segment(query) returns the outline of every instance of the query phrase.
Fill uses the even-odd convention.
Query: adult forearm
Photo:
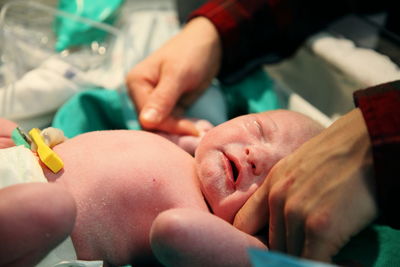
[[[377,196],[380,213],[380,220],[384,223],[396,228],[400,228],[400,220],[396,212],[398,204],[400,200],[400,165],[398,160],[400,152],[400,81],[396,81],[355,92],[354,97],[356,105],[361,109],[366,123],[371,140],[374,163]]]

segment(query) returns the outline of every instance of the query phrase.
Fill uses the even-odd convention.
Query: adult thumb
[[[268,203],[266,199],[266,195],[264,191],[264,187],[260,187],[247,201],[240,210],[239,210],[234,219],[233,225],[240,230],[249,234],[255,234],[265,226],[268,222]]]
[[[157,86],[149,96],[147,100],[140,113],[139,118],[141,125],[146,128],[153,129],[160,125],[166,118],[170,116],[172,111],[176,105],[177,101],[182,96],[183,90],[178,81],[173,81],[168,78],[163,78]]]

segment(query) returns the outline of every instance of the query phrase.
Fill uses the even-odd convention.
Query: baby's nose
[[[256,147],[257,146],[249,146],[245,148],[246,160],[250,167],[253,174],[253,175],[258,176],[264,173],[268,164],[268,159],[265,151]]]

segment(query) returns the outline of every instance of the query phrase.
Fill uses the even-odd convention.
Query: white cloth
[[[277,64],[269,65],[266,67],[270,75],[281,87],[298,94],[321,112],[333,120],[353,109],[354,105],[352,95],[355,90],[369,87],[382,83],[400,79],[400,69],[388,57],[373,50],[357,47],[354,42],[348,39],[335,37],[327,33],[320,33],[310,38],[298,51],[294,56]]]
[[[388,56],[381,54],[371,49],[357,47],[353,41],[343,38],[337,38],[332,36],[320,34],[314,37],[311,41],[311,47],[314,53],[334,66],[348,77],[351,77],[361,85],[366,87],[375,85],[400,79],[400,69]]]
[[[108,40],[101,43],[94,42],[90,46],[74,51],[65,51],[58,53],[47,47],[52,45],[50,41],[45,45],[35,40],[35,36],[40,35],[45,40],[51,40],[53,36],[48,34],[52,32],[50,23],[48,28],[43,29],[31,28],[26,25],[21,25],[17,24],[0,30],[4,39],[1,56],[4,62],[0,67],[0,116],[12,120],[24,128],[45,127],[50,124],[53,116],[59,107],[77,92],[94,88],[117,89],[124,81],[123,67],[121,61],[123,56],[121,51],[118,55],[112,52],[114,48],[114,41],[119,38],[117,29],[110,32]],[[116,46],[123,47],[122,38]],[[49,19],[54,11],[49,10]],[[31,10],[33,14],[36,10]]]
[[[32,128],[36,126],[42,127],[48,125],[50,121],[46,118],[43,122],[39,121],[39,126],[37,120],[30,124],[25,121],[28,119],[46,117],[47,114],[52,114],[67,100],[76,93],[84,89],[89,84],[86,80],[82,72],[55,56],[50,58],[34,69],[26,73],[18,80],[9,85],[4,88],[0,88],[0,99],[8,106],[7,110],[0,110],[2,116],[11,120],[26,128]]]
[[[16,184],[32,182],[47,182],[42,169],[39,164],[37,159],[31,151],[23,146],[17,146],[4,149],[0,149],[0,188],[2,188]]]
[[[0,149],[0,189],[9,186],[22,183],[43,182],[47,182],[42,169],[39,164],[37,159],[30,150],[21,145],[4,149]],[[49,253],[40,263],[35,266],[40,267],[47,267],[51,266],[58,267],[63,267],[67,266],[76,267],[99,267],[103,266],[103,261],[81,261],[77,260],[77,256],[70,237],[65,240]]]

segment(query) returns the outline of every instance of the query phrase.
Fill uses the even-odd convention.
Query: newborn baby
[[[237,230],[231,224],[236,212],[259,186],[275,163],[322,130],[321,126],[304,115],[289,111],[280,110],[238,117],[211,129],[204,137],[196,151],[195,158],[165,138],[148,132],[123,130],[90,132],[68,140],[53,148],[64,161],[64,169],[56,174],[43,167],[44,174],[51,185],[57,186],[56,193],[65,196],[70,217],[75,215],[70,203],[75,203],[76,211],[75,222],[61,228],[70,234],[79,260],[101,260],[114,265],[132,264],[133,266],[163,264],[169,266],[250,266],[246,251],[248,247],[268,248],[260,239]],[[34,240],[27,240],[27,255],[38,247]],[[4,194],[7,188],[0,190],[0,198],[16,196],[17,190],[12,194]],[[0,206],[0,226],[5,220],[4,207]],[[15,240],[23,233],[13,230]],[[47,209],[44,204],[36,209]]]

